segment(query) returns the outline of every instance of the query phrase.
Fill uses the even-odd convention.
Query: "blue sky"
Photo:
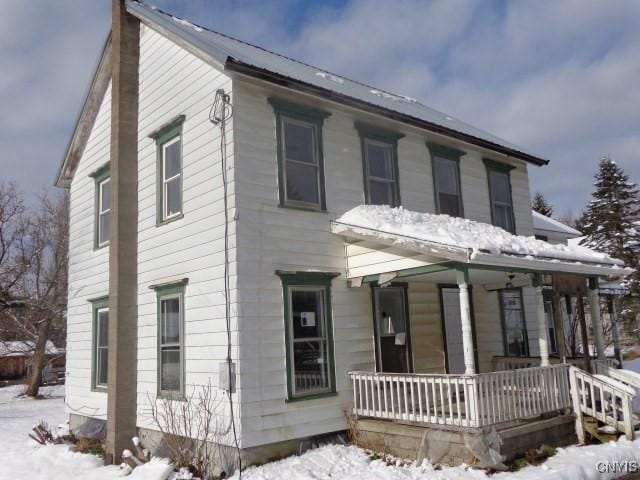
[[[553,161],[548,167],[531,168],[532,191],[540,190],[555,204],[557,214],[577,213],[589,198],[597,162],[602,155],[609,155],[626,169],[634,181],[640,181],[640,27],[640,1],[550,0],[512,2],[473,0],[396,0],[315,1],[305,0],[238,0],[222,2],[211,0],[156,0],[151,3],[186,19],[368,84],[411,97],[507,139]],[[0,1],[0,144],[3,148],[1,180],[12,180],[31,195],[51,187],[110,23],[110,0],[32,0],[28,2]]]

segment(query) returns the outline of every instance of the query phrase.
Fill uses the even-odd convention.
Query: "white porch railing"
[[[354,404],[354,413],[360,416],[403,421],[464,427],[480,427],[538,416],[544,413],[565,409],[571,406],[568,376],[568,365],[554,365],[549,367],[539,367],[472,375],[402,374],[394,374],[363,372],[353,372],[349,374],[353,384]]]
[[[613,427],[617,430],[625,433],[628,439],[633,440],[634,434],[634,429],[632,411],[632,402],[635,392],[631,387],[611,378],[592,375],[577,368],[570,366],[570,383],[572,392],[573,408],[576,415],[576,432],[581,443],[585,441],[585,434],[583,422],[583,415],[587,415]]]
[[[492,367],[494,371],[500,371],[515,370],[524,368],[528,368],[540,366],[541,361],[540,357],[515,357],[495,356],[492,360]],[[591,369],[595,372],[598,368],[605,367],[615,368],[618,362],[613,358],[599,359],[590,359]],[[567,358],[567,363],[581,368],[584,364],[584,358]],[[560,364],[562,359],[555,357],[550,357],[551,364]]]

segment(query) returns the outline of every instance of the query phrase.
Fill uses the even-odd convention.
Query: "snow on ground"
[[[64,406],[64,386],[42,388],[41,393],[47,398],[39,400],[23,397],[16,397],[25,389],[22,385],[0,388],[0,479],[59,480],[75,480],[86,479],[97,480],[117,478],[118,468],[113,466],[104,467],[101,459],[96,456],[71,452],[66,445],[51,445],[41,446],[28,437],[33,425],[42,420],[46,421],[53,429],[66,421]]]
[[[371,460],[365,451],[351,446],[331,445],[310,451],[300,456],[294,456],[258,467],[252,467],[243,472],[242,478],[246,480],[329,480],[351,480],[360,479],[383,480],[487,480],[579,480],[612,479],[622,475],[598,473],[597,462],[640,462],[640,439],[633,442],[622,439],[605,445],[559,449],[557,454],[540,466],[528,467],[514,473],[501,473],[490,476],[483,471],[460,466],[437,470],[428,463],[387,465],[383,460]],[[114,466],[104,466],[101,458],[91,455],[71,452],[67,446],[61,445],[40,446],[26,436],[33,425],[43,419],[54,427],[65,422],[63,387],[44,388],[45,399],[37,400],[18,396],[23,386],[0,388],[0,479],[59,480],[114,480],[121,477],[119,469]],[[156,480],[164,477],[167,471],[166,461],[156,460],[133,471],[130,480]]]
[[[582,246],[553,244],[530,237],[514,235],[498,227],[477,221],[443,215],[416,212],[399,207],[393,208],[383,205],[361,205],[348,211],[336,220],[338,234],[342,224],[348,228],[375,230],[380,238],[390,235],[401,236],[429,242],[441,243],[471,249],[474,253],[484,251],[496,254],[505,253],[574,261],[600,262],[608,264],[621,266],[622,262],[607,255]]]
[[[633,442],[621,439],[606,445],[560,448],[557,454],[549,459],[543,465],[527,467],[516,472],[508,472],[489,475],[483,471],[460,466],[437,470],[429,464],[401,466],[389,465],[381,460],[371,460],[364,451],[356,447],[331,445],[312,450],[301,456],[296,456],[254,468],[250,468],[243,472],[242,480],[274,480],[278,479],[299,480],[353,480],[357,479],[378,480],[539,480],[603,480],[617,478],[620,474],[600,473],[597,462],[618,462],[631,461],[640,462],[640,439]],[[237,474],[231,480],[239,480]]]

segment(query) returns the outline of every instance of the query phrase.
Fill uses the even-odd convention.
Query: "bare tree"
[[[46,348],[53,330],[64,329],[66,310],[68,250],[68,198],[65,192],[52,197],[43,194],[37,206],[32,209],[26,209],[20,193],[13,184],[0,184],[0,320],[3,332],[11,332],[14,337],[29,341],[34,345],[31,362],[31,374],[25,394],[33,396],[38,394],[46,358]]]

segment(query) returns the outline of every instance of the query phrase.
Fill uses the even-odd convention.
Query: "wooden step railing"
[[[540,367],[473,375],[407,374],[394,374],[363,372],[353,372],[349,374],[353,384],[354,413],[359,416],[431,424],[465,427],[482,427],[534,417],[551,412],[566,409],[571,407],[568,384],[568,365],[555,365],[548,367]]]
[[[571,365],[569,373],[573,409],[576,415],[576,432],[580,443],[585,443],[584,416],[589,416],[624,433],[629,440],[634,440],[634,424],[632,412],[632,401],[636,390],[618,381],[600,374],[592,375]]]

